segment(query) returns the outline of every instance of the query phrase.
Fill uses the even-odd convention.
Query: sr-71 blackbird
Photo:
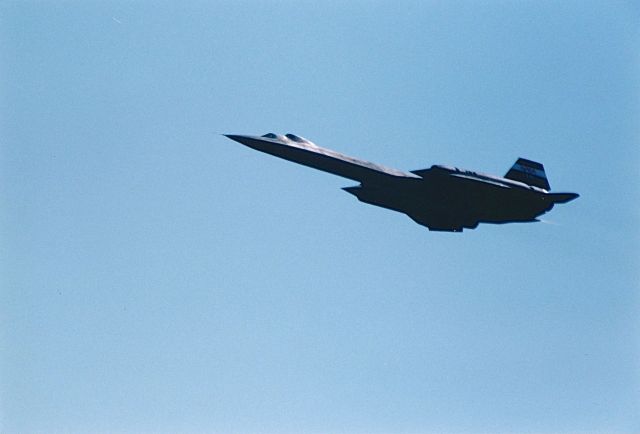
[[[568,202],[578,197],[577,193],[549,193],[550,187],[542,164],[520,157],[503,178],[441,165],[434,165],[427,169],[415,170],[408,173],[351,157],[318,146],[306,139],[292,134],[280,135],[270,133],[262,136],[240,135],[226,135],[226,137],[256,150],[359,182],[360,185],[342,188],[363,202],[404,213],[416,222],[432,231],[462,232],[464,228],[474,229],[481,223],[536,222],[538,216],[552,209],[554,205]]]

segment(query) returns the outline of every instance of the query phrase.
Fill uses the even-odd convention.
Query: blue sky
[[[5,433],[129,433],[152,432],[215,433],[640,433],[639,307],[640,273],[640,146],[640,9],[635,2],[243,2],[5,2],[0,5],[0,368],[0,428]],[[352,182],[262,154],[225,139],[221,133],[260,134],[271,132],[300,134],[325,147],[405,171],[441,163],[502,175],[519,156],[543,162],[553,190],[579,192],[582,197],[545,215],[546,223],[480,227],[460,234],[432,233],[400,214],[362,204],[340,190]]]

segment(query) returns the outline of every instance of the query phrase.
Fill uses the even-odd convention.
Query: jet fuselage
[[[231,139],[257,150],[285,159],[360,182],[358,186],[343,188],[363,202],[404,213],[418,223],[427,227],[431,230],[460,232],[465,228],[475,228],[480,223],[532,222],[539,216],[548,211],[557,203],[565,203],[579,196],[574,193],[549,193],[547,180],[542,164],[520,158],[508,173],[509,178],[493,176],[436,164],[428,169],[416,170],[408,173],[344,155],[328,149],[322,148],[303,138],[290,134],[283,136],[269,134],[264,136],[226,135]]]

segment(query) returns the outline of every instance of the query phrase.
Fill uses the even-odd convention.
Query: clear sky
[[[640,8],[637,2],[530,1],[302,2],[249,1],[201,2],[1,2],[0,8],[0,431],[6,433],[490,433],[640,433]],[[222,137],[221,133],[262,134],[269,132],[300,134],[325,147],[402,170],[422,169],[438,163],[503,175],[519,156],[543,162],[553,190],[579,192],[582,197],[545,215],[546,223],[485,226],[459,234],[429,232],[401,214],[363,204],[339,189],[353,182],[251,150]]]

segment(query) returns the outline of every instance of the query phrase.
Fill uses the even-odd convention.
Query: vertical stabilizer
[[[551,190],[542,164],[529,160],[520,157],[504,177],[507,179],[522,182],[529,185],[541,188],[547,190]]]

